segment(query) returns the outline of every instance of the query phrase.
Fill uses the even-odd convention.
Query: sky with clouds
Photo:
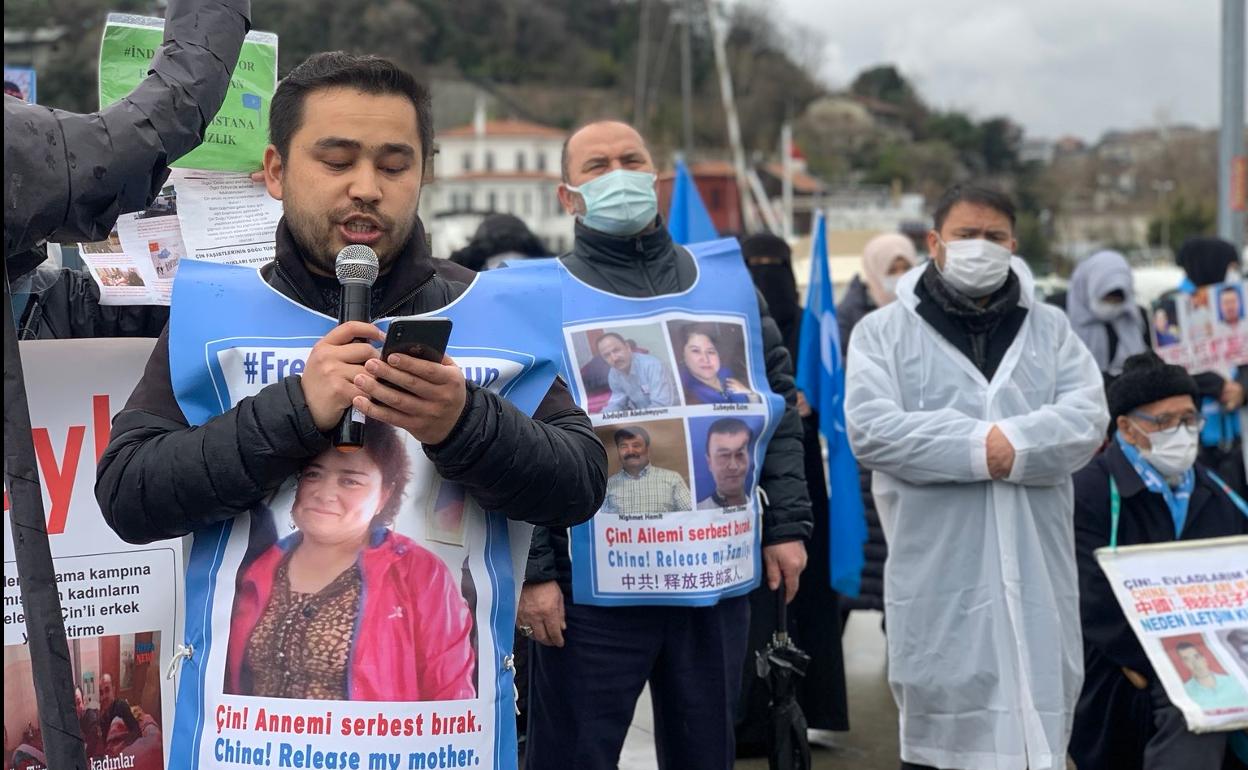
[[[1220,0],[998,0],[770,0],[765,5],[779,9],[786,29],[804,28],[823,82],[836,87],[846,87],[857,72],[879,63],[896,63],[930,106],[967,111],[979,119],[1004,113],[1023,125],[1028,136],[1054,139],[1069,134],[1092,142],[1106,130],[1148,127],[1163,121],[1215,128],[1219,119]]]

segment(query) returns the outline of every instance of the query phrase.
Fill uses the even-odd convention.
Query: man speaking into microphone
[[[139,386],[114,422],[110,442],[99,466],[96,494],[109,525],[126,541],[143,542],[179,536],[246,512],[328,447],[344,413],[352,407],[417,438],[443,478],[463,485],[486,510],[498,511],[512,519],[550,526],[570,526],[588,519],[600,506],[605,492],[606,456],[586,417],[557,379],[532,418],[491,392],[468,384],[450,357],[436,363],[401,355],[382,362],[375,344],[385,336],[371,323],[351,320],[334,328],[314,345],[301,374],[287,376],[200,426],[191,427],[177,402],[171,382],[169,329],[159,339]],[[433,154],[433,122],[428,91],[409,74],[384,59],[326,52],[310,57],[281,80],[270,107],[270,144],[264,156],[264,183],[284,207],[276,238],[276,259],[260,271],[273,290],[306,307],[338,319],[341,289],[334,260],[347,246],[364,245],[377,254],[379,275],[370,290],[370,318],[422,314],[445,306],[465,291],[475,273],[429,255],[417,211],[424,174]],[[223,297],[218,312],[229,313],[230,297]]]

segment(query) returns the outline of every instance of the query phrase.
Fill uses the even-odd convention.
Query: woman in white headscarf
[[[889,233],[877,236],[868,242],[863,252],[863,271],[853,278],[837,308],[837,314],[842,352],[847,350],[852,329],[863,316],[874,310],[887,305],[896,299],[895,289],[898,279],[917,264],[917,255],[913,242],[905,236],[897,233]]]
[[[1133,275],[1129,263],[1119,252],[1101,251],[1086,259],[1077,266],[1072,276],[1067,299],[1067,312],[1074,331],[1092,353],[1102,373],[1114,377],[1120,375],[1127,357],[1148,350],[1147,322],[1134,300]]]

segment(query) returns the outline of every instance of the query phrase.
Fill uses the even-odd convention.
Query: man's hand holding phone
[[[354,383],[366,396],[357,396],[352,404],[370,419],[375,419],[405,430],[423,444],[438,444],[445,440],[453,430],[464,410],[467,396],[463,373],[452,358],[443,352],[451,325],[444,319],[422,319],[409,322],[398,320],[392,323],[383,356],[365,363],[364,372],[356,376]],[[392,338],[399,338],[401,330],[411,330],[418,325],[420,331],[409,332],[410,345],[396,344]],[[416,342],[422,335],[422,330],[427,340]]]

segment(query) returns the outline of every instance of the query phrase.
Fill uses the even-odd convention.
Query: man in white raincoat
[[[901,767],[970,770],[1064,769],[1073,713],[1082,682],[1082,653],[1073,529],[1072,473],[1087,464],[1106,434],[1107,409],[1098,367],[1059,309],[1035,301],[1033,278],[1023,261],[1014,257],[1014,206],[1007,196],[986,188],[956,185],[939,201],[928,243],[934,261],[903,276],[897,288],[898,301],[865,317],[855,330],[848,353],[846,412],[849,435],[859,463],[873,471],[873,490],[889,546],[885,575],[890,685],[901,712]]]

